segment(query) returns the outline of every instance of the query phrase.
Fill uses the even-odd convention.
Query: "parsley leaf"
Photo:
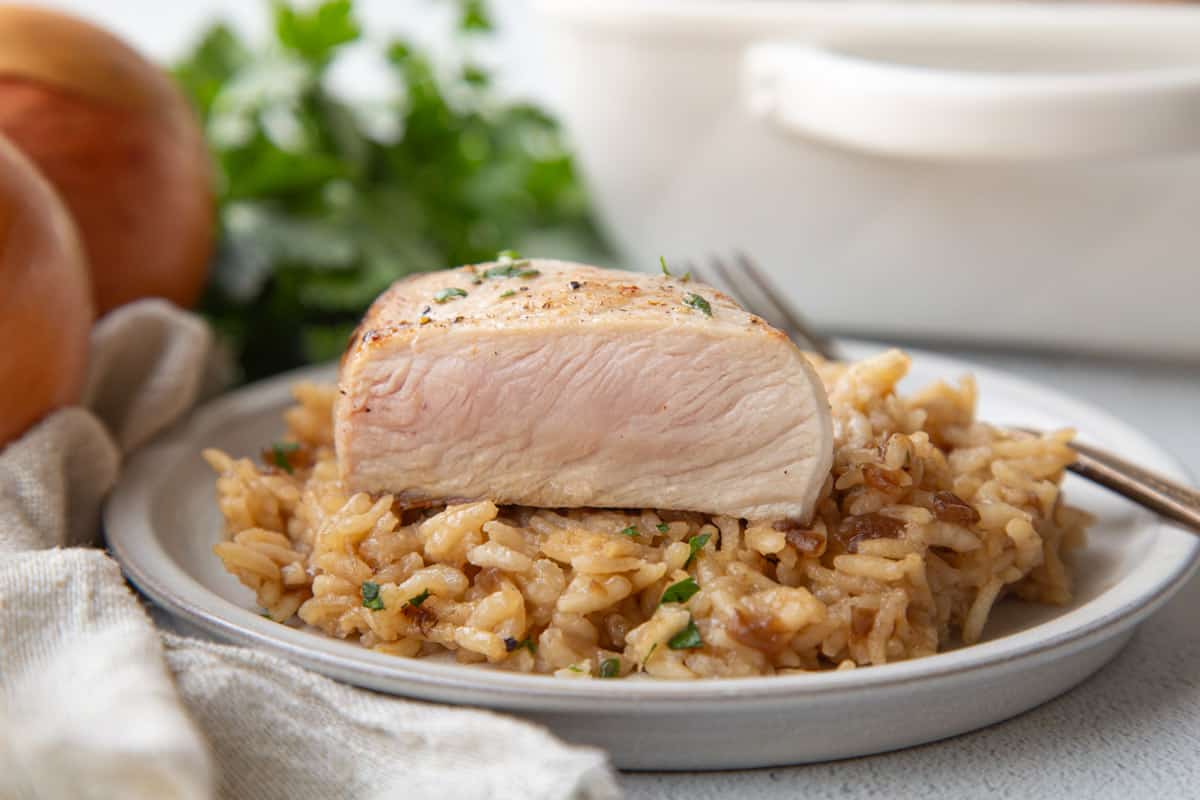
[[[373,610],[384,610],[384,602],[380,594],[380,586],[376,583],[367,581],[362,583],[361,587],[362,605],[367,608]]]
[[[703,646],[703,640],[693,618],[689,618],[687,626],[668,640],[668,648],[675,650],[699,649]]]
[[[294,474],[294,468],[289,457],[291,454],[297,452],[300,446],[298,442],[277,442],[272,444],[271,451],[273,465],[284,470],[289,474]]]
[[[659,532],[665,534],[669,532],[669,524],[665,523],[659,523],[656,527]]]
[[[711,534],[703,534],[693,537],[688,541],[690,552],[688,559],[685,561],[683,566],[685,569],[692,563],[696,556],[711,538]]]
[[[408,604],[415,607],[419,607],[429,598],[431,593],[427,588],[417,595],[409,599]]]
[[[636,526],[628,526],[620,532],[622,535],[630,537],[637,537],[641,534]]]
[[[355,41],[360,37],[361,29],[353,14],[351,0],[330,0],[310,9],[298,10],[284,3],[274,3],[275,31],[281,45],[315,65],[323,65],[331,59],[340,46]]]
[[[477,88],[485,88],[490,85],[491,81],[490,75],[482,68],[474,64],[464,64],[462,71],[462,80],[468,84]]]
[[[489,16],[484,0],[462,0],[460,14],[459,29],[464,32],[487,32],[493,30],[493,25]]]
[[[672,277],[670,270],[664,258],[666,257],[660,256],[660,264],[663,275],[667,277]]]
[[[713,317],[711,306],[707,300],[698,294],[690,293],[684,297],[683,303],[702,312],[708,317]]]
[[[505,249],[496,254],[496,261],[514,261],[522,259],[520,255],[516,250],[511,249]]]
[[[614,678],[619,676],[620,664],[619,658],[606,658],[600,663],[598,672],[599,678]]]
[[[693,577],[690,576],[670,586],[665,590],[660,603],[685,603],[700,590]]]
[[[499,295],[499,299],[505,299],[509,297],[513,296],[518,293],[511,289],[505,291]]]
[[[438,291],[434,296],[435,303],[443,304],[455,297],[467,297],[468,293],[463,289],[455,287],[449,287]]]
[[[512,637],[507,637],[503,640],[507,652],[513,652],[521,648],[527,648],[531,654],[537,655],[537,645],[531,638],[527,637],[525,639],[519,640]]]
[[[500,265],[489,268],[482,274],[486,278],[498,278],[521,277],[527,272],[534,273],[535,276],[541,273],[536,270],[530,270],[524,269],[531,263],[527,260],[518,260],[516,261],[502,261]]]

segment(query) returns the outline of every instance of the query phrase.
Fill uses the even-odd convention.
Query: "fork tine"
[[[740,271],[754,284],[766,304],[772,308],[779,317],[786,321],[787,327],[809,343],[814,351],[827,360],[836,360],[837,356],[829,340],[816,334],[803,320],[802,316],[784,300],[781,292],[753,262],[744,252],[738,250],[735,254],[735,262]]]
[[[740,267],[731,268],[726,261],[716,254],[710,255],[708,263],[716,275],[716,280],[702,280],[729,295],[740,305],[753,313],[763,317],[773,326],[787,331],[789,324],[786,318],[777,313],[777,309],[768,301],[764,302],[761,297],[761,291],[743,273]]]
[[[782,301],[778,290],[752,262],[745,253],[738,250],[735,254],[736,260],[732,266],[719,256],[711,254],[708,263],[715,275],[690,260],[683,265],[698,282],[708,284],[728,294],[743,307],[766,318],[771,324],[783,330],[806,347],[829,360],[836,360],[836,356],[829,342],[813,333],[803,321],[800,315]]]
[[[758,287],[747,278],[740,266],[729,266],[727,262],[719,256],[713,254],[709,260],[713,268],[720,276],[723,286],[729,287],[728,292],[746,309],[763,317],[773,326],[783,329],[790,327],[787,319],[778,313],[778,309],[768,300],[764,302]]]
[[[735,280],[720,257],[713,255],[709,260],[721,283],[721,287],[730,294],[742,307],[749,307],[753,304],[744,292],[744,286]]]
[[[706,284],[732,297],[736,302],[744,307],[749,307],[744,297],[740,296],[736,288],[730,284],[729,280],[721,275],[719,269],[715,275],[695,262],[687,261],[683,265],[691,274],[693,280],[699,283]],[[712,259],[709,264],[715,264],[717,259]]]

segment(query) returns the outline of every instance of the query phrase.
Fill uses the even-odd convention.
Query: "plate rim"
[[[762,704],[834,693],[862,693],[976,671],[996,669],[1055,650],[1084,648],[1097,638],[1113,638],[1151,614],[1185,584],[1200,563],[1200,538],[1176,529],[1145,511],[1130,526],[1156,528],[1154,545],[1130,573],[1086,603],[1054,620],[993,640],[934,655],[857,670],[693,681],[575,681],[391,656],[374,652],[349,642],[268,621],[216,594],[192,577],[165,551],[149,519],[155,493],[169,472],[160,466],[199,452],[195,439],[233,413],[248,414],[277,404],[295,381],[328,376],[335,365],[325,364],[287,372],[229,392],[208,403],[131,458],[103,510],[107,544],[131,583],[166,611],[226,641],[261,648],[338,679],[395,694],[442,699],[451,696],[500,708],[607,712],[629,708],[677,709],[680,699],[710,703]],[[912,359],[947,376],[969,370],[981,382],[1000,382],[1059,406],[1073,407],[1151,455],[1149,466],[1186,482],[1191,476],[1173,455],[1137,429],[1098,408],[1051,387],[966,360],[905,348]],[[1078,624],[1039,638],[1033,633],[1091,608],[1093,612]],[[845,348],[855,359],[886,348],[875,343],[851,343]],[[1093,608],[1123,587],[1132,595],[1098,615]],[[1164,547],[1177,551],[1175,563],[1156,567],[1149,555]],[[1139,579],[1136,590],[1126,587],[1133,578]]]

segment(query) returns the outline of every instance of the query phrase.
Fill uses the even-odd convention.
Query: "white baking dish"
[[[809,2],[594,2],[537,0],[558,100],[604,222],[630,266],[656,269],[659,255],[679,259],[743,248],[763,264],[814,322],[832,331],[1200,358],[1200,272],[1193,261],[1200,246],[1200,9],[1166,6],[874,4]]]

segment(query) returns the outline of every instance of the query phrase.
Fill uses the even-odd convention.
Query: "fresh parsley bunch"
[[[384,54],[396,86],[395,96],[368,107],[352,105],[331,91],[326,76],[344,48],[362,35],[350,0],[328,0],[303,11],[283,2],[273,2],[274,40],[254,48],[222,24],[211,28],[174,73],[199,110],[219,172],[220,248],[201,308],[232,346],[247,380],[338,355],[362,312],[389,283],[408,273],[486,260],[508,247],[567,253],[603,260],[607,251],[594,226],[578,178],[556,122],[533,105],[499,99],[488,71],[470,56],[492,28],[482,0],[458,0],[460,62],[447,78],[422,51],[399,39],[388,44]]]

